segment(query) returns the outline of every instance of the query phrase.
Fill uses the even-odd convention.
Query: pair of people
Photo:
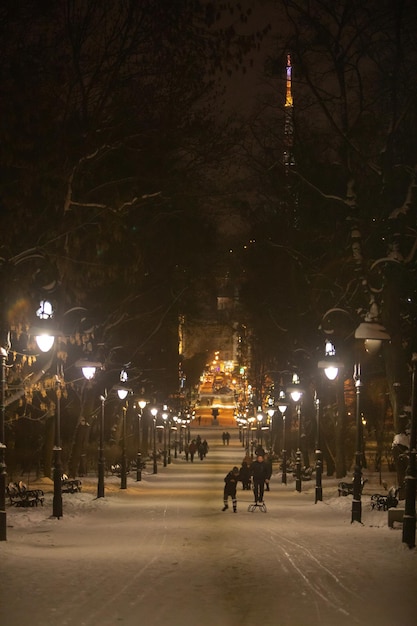
[[[269,465],[265,461],[264,457],[260,453],[250,467],[250,473],[253,483],[253,488],[255,500],[255,504],[263,504],[263,500],[265,485],[269,486],[269,481],[271,474]],[[237,512],[237,500],[236,495],[237,483],[241,478],[239,469],[235,466],[224,478],[225,485],[224,488],[224,505],[222,510],[225,511],[228,509],[228,500],[231,496],[233,508],[233,512]]]

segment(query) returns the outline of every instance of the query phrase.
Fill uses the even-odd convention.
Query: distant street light
[[[282,416],[283,425],[282,442],[282,484],[287,484],[287,462],[286,439],[286,416],[285,414],[289,404],[285,400],[285,393],[281,390],[278,403],[278,408]]]
[[[297,416],[298,420],[298,438],[296,456],[296,490],[301,493],[302,487],[302,479],[301,475],[302,465],[301,439],[302,433],[302,424],[301,403],[302,391],[300,387],[300,381],[298,375],[294,373],[292,381],[293,384],[286,390],[290,393],[292,399],[296,405]]]
[[[158,470],[157,466],[156,449],[156,421],[158,410],[158,409],[154,407],[150,411],[153,418],[153,474],[157,474]]]
[[[168,417],[168,456],[167,461],[168,465],[171,464],[172,460],[171,459],[171,432],[173,429],[172,424],[170,419]]]
[[[136,466],[136,481],[138,482],[142,480],[142,461],[141,444],[142,446],[141,429],[142,423],[143,411],[146,406],[147,402],[144,400],[139,400],[138,404],[139,408],[138,417],[138,444]]]
[[[323,500],[322,491],[322,475],[323,467],[322,452],[320,446],[320,401],[316,391],[315,397],[316,413],[316,440],[315,451],[316,457],[315,472],[316,476],[315,495],[315,503]]]
[[[125,402],[122,408],[122,446],[121,469],[121,484],[120,489],[127,489],[127,471],[126,448],[126,421],[127,407]],[[118,387],[117,390],[118,396],[120,400],[125,400],[129,392],[127,388]]]
[[[104,394],[100,395],[101,407],[100,419],[99,438],[98,470],[97,498],[105,497],[105,491],[104,478],[105,468],[104,445],[104,424],[105,406],[105,402],[107,395],[105,390]]]
[[[322,483],[323,461],[323,455],[321,450],[320,431],[320,400],[316,392],[315,398],[316,412],[316,436],[315,455],[316,459],[315,466],[316,483],[315,490],[315,503],[322,500]],[[323,370],[328,380],[332,381],[336,380],[340,370],[344,367],[344,364],[336,359],[336,351],[334,346],[330,341],[326,341],[325,348],[325,359],[318,361],[318,368]]]
[[[176,415],[173,416],[174,425],[172,428],[174,432],[174,459],[177,459],[177,450],[179,441],[178,440],[178,425],[180,422],[179,417]]]
[[[166,467],[167,465],[167,438],[166,434],[167,428],[168,413],[164,411],[162,414],[163,424],[163,466]]]
[[[269,447],[271,452],[273,452],[272,448],[273,444],[273,436],[272,438],[273,430],[273,418],[275,414],[275,409],[271,407],[267,409],[267,413],[269,417]]]
[[[260,412],[258,412],[257,417],[257,438],[261,446],[262,446],[262,430],[263,414]]]
[[[105,497],[105,486],[104,481],[105,469],[104,446],[104,413],[105,409],[106,391],[104,394],[100,395],[101,409],[99,427],[99,437],[98,460],[98,467],[97,498]],[[87,381],[92,381],[94,378],[97,371],[101,369],[104,365],[100,362],[96,361],[79,360],[74,364],[81,369],[84,377]]]

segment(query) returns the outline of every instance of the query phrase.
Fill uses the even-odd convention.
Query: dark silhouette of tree
[[[285,345],[301,340],[311,351],[315,348],[318,337],[316,330],[322,324],[325,312],[334,307],[344,309],[351,320],[350,332],[332,335],[340,352],[353,355],[351,343],[354,329],[365,314],[378,316],[390,333],[391,341],[384,346],[384,361],[395,424],[400,409],[409,399],[409,376],[407,364],[415,348],[416,294],[415,163],[416,93],[413,76],[416,57],[416,5],[408,0],[397,2],[334,2],[318,0],[309,3],[283,0],[279,7],[286,11],[287,29],[277,42],[277,56],[266,64],[272,80],[276,80],[277,67],[282,78],[273,96],[275,103],[277,91],[285,95],[284,72],[286,54],[290,52],[293,65],[294,123],[294,151],[296,164],[288,176],[282,163],[284,111],[273,110],[273,127],[265,105],[252,120],[252,139],[249,152],[256,157],[255,169],[260,175],[262,193],[257,203],[256,226],[264,235],[257,243],[261,247],[276,246],[281,261],[279,272],[271,259],[266,265],[271,269],[257,288],[264,301],[277,286],[270,287],[270,275],[279,276],[281,291],[293,314],[290,324],[282,324],[282,303],[277,300],[273,310],[290,339]],[[297,209],[297,223],[290,225],[285,218],[289,192]],[[273,336],[274,324],[270,324],[263,334]],[[400,394],[396,393],[394,382],[402,384]],[[281,248],[287,250],[287,261],[283,262]],[[296,265],[299,271],[291,288]],[[304,323],[300,333],[300,319]]]
[[[0,160],[1,244],[9,247],[11,257],[37,246],[56,267],[59,283],[53,295],[59,313],[80,306],[88,311],[89,329],[84,329],[81,321],[68,332],[72,337],[66,363],[67,373],[77,379],[71,364],[79,354],[92,357],[99,347],[110,370],[131,359],[136,381],[150,393],[168,394],[177,384],[177,313],[194,306],[194,292],[202,302],[201,276],[207,273],[216,244],[216,224],[211,211],[210,196],[218,199],[234,139],[225,122],[218,123],[220,76],[242,68],[252,49],[262,40],[263,32],[241,35],[238,27],[250,17],[237,3],[134,0],[103,2],[63,0],[42,3],[26,0],[18,4],[6,1],[0,10],[0,35],[3,60],[0,76],[3,93],[9,94],[0,104]],[[93,404],[82,396],[78,425],[89,423]],[[112,355],[112,346],[124,345],[124,354]]]

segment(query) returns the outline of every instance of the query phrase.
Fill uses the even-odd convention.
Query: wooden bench
[[[338,485],[338,493],[339,497],[344,496],[353,495],[354,487],[354,483],[352,479],[352,482],[348,483],[349,482],[340,482]],[[368,480],[362,478],[361,481],[360,489],[360,493],[362,494],[363,488],[367,481]]]
[[[404,512],[405,514],[405,509],[403,508],[389,508],[388,511],[388,526],[393,529],[394,522],[403,522]]]
[[[82,481],[79,479],[71,479],[65,474],[63,474],[62,478],[61,489],[62,493],[73,493],[80,492],[82,487]]]
[[[371,494],[371,509],[381,510],[386,511],[391,508],[396,508],[398,504],[398,500],[397,496],[399,491],[392,488],[389,493],[385,495],[381,494]]]
[[[40,505],[43,506],[44,500],[44,492],[40,489],[36,489],[32,490],[28,489],[24,483],[20,481],[19,483],[9,483],[7,490],[7,494],[9,498],[11,506],[22,507],[32,507]]]

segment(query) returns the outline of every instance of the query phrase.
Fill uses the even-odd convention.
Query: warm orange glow
[[[292,88],[292,74],[291,57],[289,53],[287,56],[286,79],[286,96],[285,107],[293,107]]]

